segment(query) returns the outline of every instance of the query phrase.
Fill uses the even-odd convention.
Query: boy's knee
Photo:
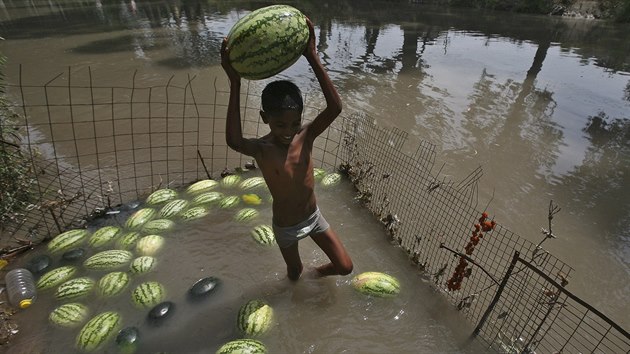
[[[351,273],[353,269],[353,263],[350,261],[340,264],[337,268],[337,272],[338,270],[339,275],[347,275]]]

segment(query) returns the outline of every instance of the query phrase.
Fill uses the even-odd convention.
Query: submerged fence
[[[357,188],[357,196],[382,223],[385,231],[431,284],[445,296],[476,327],[472,335],[497,352],[574,352],[629,353],[630,334],[564,288],[572,268],[535,244],[525,240],[484,214],[478,205],[477,185],[483,171],[478,168],[460,183],[441,179],[435,167],[436,155],[434,145],[422,141],[413,155],[402,151],[408,136],[404,132],[375,126],[365,114],[344,115],[317,140],[313,153],[316,166],[343,171]],[[34,158],[32,169],[36,199],[10,223],[2,226],[2,237],[37,243],[70,228],[83,227],[91,220],[119,205],[139,200],[156,188],[167,186],[177,187],[201,179],[218,177],[226,169],[243,168],[252,160],[230,150],[225,144],[224,127],[228,92],[208,82],[200,82],[193,77],[171,78],[163,85],[141,86],[136,84],[135,74],[128,86],[100,86],[93,82],[91,70],[78,76],[69,70],[44,83],[31,84],[22,81],[8,88],[16,102],[12,109],[21,117],[8,127],[22,133],[24,151]],[[252,137],[267,133],[258,116],[260,100],[255,87],[245,87],[242,96],[243,132]],[[554,206],[550,203],[549,217],[553,218]]]

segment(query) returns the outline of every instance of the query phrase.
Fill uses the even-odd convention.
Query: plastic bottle
[[[18,308],[24,309],[30,306],[36,298],[36,288],[33,275],[29,270],[22,268],[14,269],[8,272],[5,277],[6,288],[8,293],[8,298],[11,305]]]

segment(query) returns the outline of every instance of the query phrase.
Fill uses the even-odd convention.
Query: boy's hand
[[[316,46],[315,33],[313,24],[309,18],[307,16],[306,20],[309,30],[310,35],[309,36],[309,40],[307,45],[303,53],[303,54],[306,58],[310,60],[311,59],[318,58],[317,55]]]
[[[230,81],[240,81],[240,76],[232,66],[229,60],[229,49],[227,46],[228,39],[225,37],[222,43],[221,52],[221,64],[227,75]]]

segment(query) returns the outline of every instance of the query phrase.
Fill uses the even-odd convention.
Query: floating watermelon
[[[392,297],[397,295],[400,291],[400,285],[398,280],[392,276],[381,272],[365,272],[355,276],[351,281],[352,286],[361,293],[377,297]]]
[[[232,28],[228,35],[229,59],[234,69],[245,79],[256,80],[267,78],[281,72],[296,62],[307,46],[310,34],[305,15],[295,8],[287,5],[273,5],[258,9],[240,19]]]

